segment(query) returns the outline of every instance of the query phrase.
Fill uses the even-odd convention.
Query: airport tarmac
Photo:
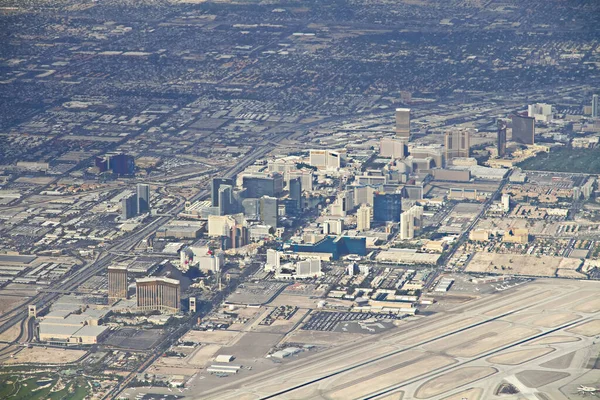
[[[358,335],[351,341],[253,373],[244,372],[233,378],[222,378],[217,386],[205,387],[200,380],[186,392],[186,397],[197,399],[392,399],[490,399],[544,399],[579,399],[577,385],[594,385],[598,380],[600,371],[588,369],[590,358],[597,357],[596,336],[600,334],[600,302],[596,299],[600,289],[600,282],[548,279],[540,279],[517,287],[462,304],[444,312],[411,321],[376,335]],[[519,393],[497,396],[496,392],[502,384],[510,384]],[[307,345],[311,336],[305,336]]]

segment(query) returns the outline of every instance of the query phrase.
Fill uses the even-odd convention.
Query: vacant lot
[[[560,257],[520,255],[514,254],[502,254],[479,252],[473,257],[466,270],[468,272],[474,272],[531,276],[552,277],[557,276],[558,269],[565,270],[576,270],[582,262],[577,259],[572,259]]]

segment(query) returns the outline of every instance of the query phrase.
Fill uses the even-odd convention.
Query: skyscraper
[[[400,225],[400,240],[414,239],[415,228],[421,226],[421,221],[423,214],[423,207],[415,205],[406,211],[401,214]]]
[[[217,195],[218,202],[217,206],[219,210],[219,215],[226,215],[232,213],[233,203],[233,187],[230,185],[221,184],[218,189],[218,197]]]
[[[121,217],[124,220],[131,218],[137,215],[137,194],[129,194],[121,199],[121,206],[122,210]]]
[[[599,95],[595,94],[594,94],[592,98],[592,114],[591,114],[593,118],[599,118],[600,116],[600,111],[599,106],[600,108],[599,99]]]
[[[230,228],[230,237],[229,235],[230,243],[230,248],[236,249],[244,246],[248,244],[248,231],[246,227],[240,224],[237,224]]]
[[[402,140],[390,138],[382,138],[380,141],[380,155],[383,157],[389,157],[395,159],[404,159],[408,154],[408,150],[406,145],[407,141],[406,139]]]
[[[396,127],[396,137],[401,138],[408,140],[410,137],[410,109],[406,108],[397,108],[395,113]]]
[[[227,185],[233,187],[234,183],[232,179],[226,178],[213,178],[211,184],[211,203],[212,207],[219,207],[219,189],[221,185]]]
[[[276,196],[283,191],[283,176],[278,173],[273,173],[268,175],[264,174],[260,175],[259,174],[243,176],[243,186],[246,190],[246,197],[251,198],[258,198],[264,196]]]
[[[497,140],[497,149],[498,157],[504,157],[506,154],[506,142],[507,138],[506,131],[506,125],[504,121],[498,120],[497,127],[498,125]]]
[[[371,212],[372,208],[365,204],[364,204],[357,210],[357,230],[361,232],[366,231],[370,229]]]
[[[399,222],[402,209],[402,197],[400,192],[394,193],[388,193],[378,192],[374,194],[373,218],[375,221],[384,222]]]
[[[268,196],[264,196],[260,198],[260,218],[263,224],[276,228],[278,220],[278,203],[277,198]]]
[[[446,160],[447,162],[454,158],[461,157],[469,157],[470,149],[470,135],[469,131],[460,131],[456,130],[454,131],[450,131],[445,133],[445,144]]]
[[[302,181],[300,177],[296,177],[298,178],[293,178],[289,180],[289,193],[290,197],[294,202],[295,208],[296,208],[295,212],[300,212],[302,209]]]
[[[149,201],[150,197],[150,189],[149,185],[145,184],[137,184],[137,212],[140,214],[145,213],[150,211]]]
[[[123,299],[127,299],[127,267],[119,265],[112,265],[108,267],[108,294],[109,300]]]
[[[174,313],[180,310],[180,280],[163,277],[149,277],[149,278],[136,279],[137,306],[140,311],[152,311],[157,310],[161,312],[169,312]]]
[[[135,170],[135,161],[133,156],[121,153],[109,153],[102,157],[96,157],[95,162],[96,167],[98,168],[100,172],[105,172],[109,170],[118,175],[133,175]]]
[[[534,145],[535,127],[535,119],[531,117],[522,116],[518,115],[512,115],[512,140],[519,143],[529,145]]]

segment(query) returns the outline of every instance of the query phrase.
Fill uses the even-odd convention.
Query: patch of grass
[[[555,172],[566,172],[579,173],[600,174],[600,148],[594,149],[584,149],[563,148],[547,153],[540,153],[535,157],[526,160],[516,165],[524,170],[531,170]]]

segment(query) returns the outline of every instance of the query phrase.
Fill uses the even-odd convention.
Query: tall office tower
[[[302,183],[302,191],[313,191],[313,180],[314,174],[311,169],[302,169],[300,170],[289,171],[286,175],[286,178],[288,181],[294,178],[300,178]]]
[[[336,151],[326,150],[310,150],[309,157],[309,163],[310,165],[319,169],[340,169],[343,165],[343,159],[342,154]]]
[[[499,120],[497,124],[498,128],[497,137],[497,149],[498,157],[504,157],[506,154],[506,143],[507,139],[506,130],[506,125],[504,121]]]
[[[121,153],[109,153],[102,157],[96,157],[95,161],[95,165],[99,170],[101,172],[111,171],[117,175],[133,175],[135,170],[135,161],[133,156],[128,155]]]
[[[518,115],[512,115],[512,141],[523,144],[530,145],[534,145],[535,125],[535,119],[531,117],[522,116]]]
[[[121,199],[121,206],[122,210],[121,217],[124,220],[131,218],[137,215],[137,194],[130,194]]]
[[[353,196],[355,204],[365,204],[371,206],[373,205],[373,198],[375,192],[382,188],[382,185],[373,186],[367,185],[351,185],[353,186],[348,186],[348,190],[353,190]]]
[[[284,183],[283,180],[283,175],[276,173],[269,174],[256,174],[244,176],[242,179],[242,184],[246,192],[246,197],[251,198],[258,198],[264,196],[278,196],[283,190]]]
[[[446,162],[447,162],[454,158],[461,157],[469,157],[470,149],[470,133],[467,131],[450,131],[445,133],[445,144]]]
[[[266,262],[265,267],[264,266],[265,271],[276,271],[280,268],[281,262],[281,254],[279,251],[272,249],[268,249],[267,252],[267,258]]]
[[[415,205],[406,211],[401,214],[400,223],[400,239],[405,240],[414,238],[415,229],[421,226],[421,223],[423,215],[423,207]]]
[[[127,266],[113,265],[108,267],[108,294],[109,300],[112,299],[114,300],[119,299],[127,299],[127,291],[128,287],[127,282]]]
[[[364,204],[357,210],[357,230],[361,232],[370,230],[371,222],[371,215],[372,209],[368,205]]]
[[[439,145],[429,145],[425,146],[412,147],[410,151],[413,160],[413,164],[420,164],[419,160],[431,161],[425,163],[428,164],[428,168],[444,168],[444,149]]]
[[[217,206],[219,211],[219,215],[225,215],[229,214],[233,212],[233,187],[229,185],[225,185],[221,184],[218,189],[218,204]]]
[[[195,313],[197,309],[196,304],[196,297],[189,297],[189,312],[191,313]]]
[[[264,196],[260,198],[260,218],[263,224],[276,228],[278,220],[278,200],[274,197]]]
[[[260,200],[255,198],[248,198],[242,200],[241,204],[243,213],[246,218],[251,220],[255,220],[260,219]]]
[[[535,103],[537,104],[528,105],[528,116],[534,118],[536,121],[549,122],[552,120],[552,105],[543,103]]]
[[[233,180],[228,178],[213,178],[211,184],[211,207],[219,207],[219,189],[221,185],[226,185],[231,187],[235,187]]]
[[[503,194],[501,199],[502,207],[504,212],[509,212],[510,210],[510,195],[508,194]]]
[[[405,158],[408,154],[407,143],[406,139],[402,140],[390,138],[382,138],[380,141],[380,155],[383,157],[389,157],[395,159],[401,159]]]
[[[395,114],[396,126],[396,137],[401,138],[408,140],[410,139],[410,109],[406,108],[396,108]]]
[[[140,311],[152,311],[157,310],[161,312],[175,313],[180,310],[180,280],[163,277],[149,277],[136,280],[137,306]]]
[[[248,239],[249,235],[246,227],[240,224],[237,224],[230,228],[230,237],[229,235],[230,243],[230,248],[235,249],[242,247],[248,244]]]
[[[297,212],[301,212],[303,207],[302,206],[302,181],[300,177],[290,179],[289,184],[289,191],[290,197],[294,202],[295,207]]]
[[[137,184],[137,210],[138,214],[146,213],[150,211],[149,201],[150,197],[150,189],[149,185],[145,184]]]
[[[593,118],[599,118],[600,116],[600,111],[599,106],[600,108],[599,99],[599,95],[595,94],[594,94],[592,98],[592,114],[591,114]]]
[[[378,192],[374,194],[373,219],[380,222],[399,222],[402,209],[402,196],[400,192],[392,193]]]

